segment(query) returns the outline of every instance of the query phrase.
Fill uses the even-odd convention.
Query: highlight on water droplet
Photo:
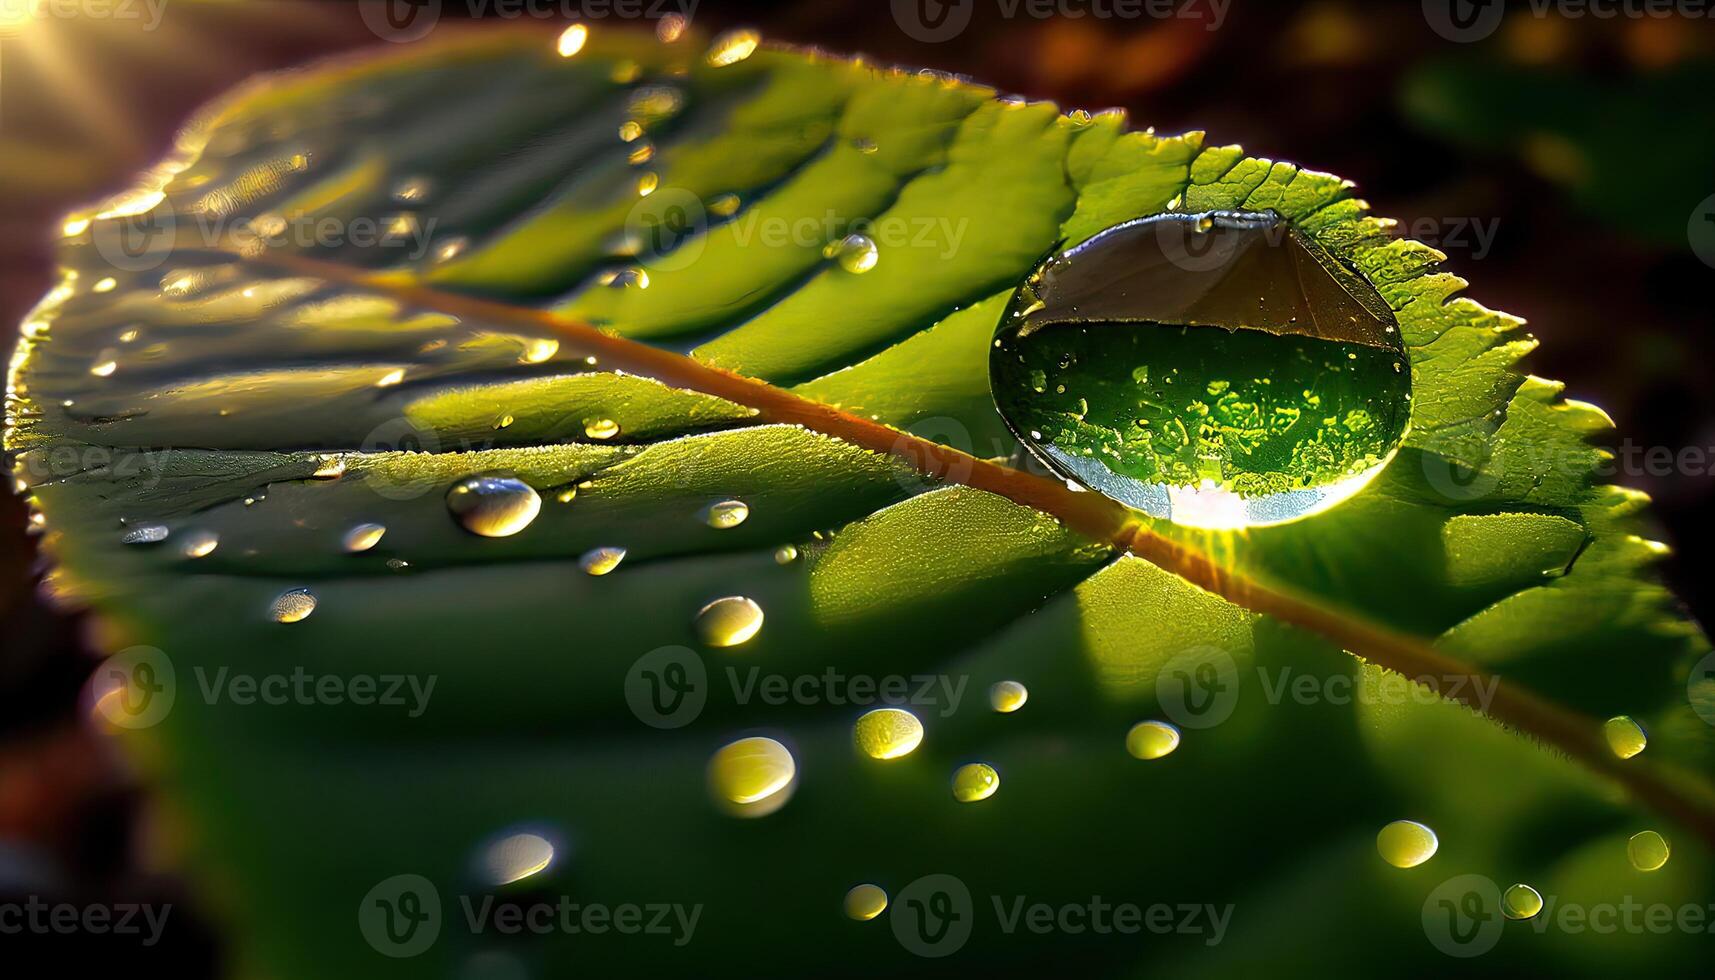
[[[337,479],[343,476],[346,470],[346,464],[343,458],[337,455],[326,455],[319,458],[317,469],[311,474],[314,479],[328,480]]]
[[[729,499],[710,504],[703,512],[703,520],[708,526],[718,529],[728,529],[739,526],[748,518],[750,511],[748,505],[739,500]]]
[[[360,553],[368,551],[377,545],[386,533],[385,525],[377,523],[359,523],[348,529],[342,539],[342,547],[348,553]]]
[[[874,268],[877,263],[879,254],[876,243],[866,235],[859,233],[853,233],[830,243],[824,248],[823,257],[836,260],[845,271],[855,274],[862,274]]]
[[[887,908],[889,899],[885,890],[874,884],[865,883],[854,886],[844,896],[844,910],[847,917],[856,921],[867,921],[875,919]]]
[[[1000,713],[1012,713],[1023,707],[1028,699],[1028,691],[1024,684],[1011,680],[1003,680],[991,686],[989,692],[990,703],[993,710]]]
[[[165,525],[152,523],[133,526],[129,528],[121,535],[120,542],[125,545],[143,545],[156,544],[166,540],[169,535],[169,530]]]
[[[219,542],[219,536],[216,532],[206,529],[194,529],[184,533],[181,537],[180,546],[180,552],[184,557],[193,559],[205,557],[215,551]]]
[[[721,648],[736,646],[746,642],[756,635],[763,623],[764,615],[762,608],[750,598],[739,596],[730,596],[717,599],[702,607],[696,614],[694,626],[702,643],[707,646]]]
[[[1641,753],[1647,746],[1647,733],[1640,723],[1625,714],[1608,719],[1603,726],[1603,732],[1608,745],[1615,756],[1621,759],[1629,759]]]
[[[589,28],[581,22],[570,26],[561,33],[557,41],[556,50],[561,57],[568,58],[575,56],[585,47],[589,36]]]
[[[664,16],[657,22],[656,29],[657,39],[663,43],[673,43],[679,40],[689,27],[689,20],[684,14],[672,13]]]
[[[111,348],[106,348],[99,353],[89,369],[90,374],[99,377],[109,377],[117,371],[117,360],[118,352]]]
[[[775,549],[773,556],[775,563],[781,565],[789,564],[798,558],[799,552],[795,545],[789,544],[784,544]]]
[[[99,294],[110,292],[114,290],[118,284],[117,279],[113,277],[105,277],[95,282],[92,286],[92,292]]]
[[[1423,824],[1408,820],[1396,820],[1384,826],[1377,834],[1377,850],[1381,857],[1390,864],[1401,869],[1416,867],[1429,860],[1438,851],[1438,838],[1432,829]]]
[[[536,338],[528,341],[520,358],[523,363],[541,363],[550,359],[558,352],[560,345],[558,340],[550,338]]]
[[[602,576],[610,573],[620,565],[627,553],[626,548],[614,546],[603,546],[588,550],[580,557],[578,562],[581,569],[591,576]]]
[[[991,389],[999,412],[1031,452],[1058,475],[1157,518],[1200,528],[1231,529],[1292,521],[1334,506],[1361,490],[1389,463],[1403,442],[1410,415],[1411,375],[1392,366],[1408,359],[1389,305],[1364,278],[1276,213],[1218,211],[1204,214],[1169,213],[1119,224],[1044,262],[1021,284],[996,332],[990,355]]]
[[[1537,890],[1529,885],[1521,883],[1515,883],[1507,888],[1502,896],[1502,910],[1506,918],[1514,920],[1528,920],[1538,915],[1544,906],[1543,898]]]
[[[530,524],[540,511],[541,499],[534,489],[514,476],[502,473],[474,475],[461,480],[449,489],[446,500],[449,510],[462,526],[473,533],[487,537],[503,537],[517,534]]]
[[[760,35],[755,30],[742,29],[726,32],[715,39],[707,56],[707,63],[714,67],[722,67],[731,65],[749,58],[757,48],[760,42]]]
[[[854,740],[859,750],[872,759],[889,760],[900,758],[913,752],[923,742],[924,730],[921,721],[910,712],[899,708],[888,707],[871,710],[860,716],[854,726]]]
[[[1651,872],[1658,870],[1667,863],[1671,852],[1671,844],[1659,833],[1651,829],[1634,834],[1627,842],[1627,855],[1632,866],[1638,871]]]
[[[985,800],[992,796],[999,788],[1000,778],[997,771],[991,766],[985,763],[970,763],[960,767],[955,771],[952,782],[952,792],[955,799],[962,803],[970,803]]]
[[[589,438],[601,440],[608,440],[618,436],[621,430],[619,425],[614,419],[603,417],[584,419],[584,434]]]
[[[789,800],[796,783],[796,763],[790,751],[780,742],[772,738],[758,736],[739,739],[719,749],[710,761],[708,772],[710,785],[716,800],[729,814],[745,817],[760,817],[777,811]]]
[[[1181,741],[1181,733],[1177,727],[1165,721],[1147,720],[1134,725],[1128,732],[1126,738],[1126,750],[1134,757],[1141,760],[1155,760],[1167,756],[1177,749]]]
[[[287,624],[300,622],[310,616],[317,606],[317,597],[307,588],[294,588],[282,592],[272,600],[269,610],[270,618],[279,623]]]
[[[504,886],[538,874],[546,870],[556,858],[556,846],[543,835],[531,832],[516,832],[499,837],[482,848],[479,858],[479,868],[483,882],[490,887]]]

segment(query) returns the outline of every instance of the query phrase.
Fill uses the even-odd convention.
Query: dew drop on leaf
[[[578,560],[579,567],[586,573],[592,576],[602,576],[611,572],[620,565],[627,553],[626,548],[614,546],[601,546],[586,551]]]
[[[774,552],[773,556],[776,564],[783,565],[789,564],[797,559],[799,554],[797,547],[791,544],[785,544],[777,548]]]
[[[1544,903],[1542,896],[1535,888],[1523,883],[1515,883],[1506,889],[1502,897],[1502,910],[1507,919],[1526,920],[1533,918],[1542,910]]]
[[[269,614],[273,621],[287,624],[300,622],[310,616],[317,606],[317,597],[308,588],[294,588],[281,593],[270,603]]]
[[[535,875],[547,869],[556,858],[556,849],[550,841],[538,833],[520,832],[502,836],[486,844],[481,850],[478,861],[484,883],[492,887],[510,884]]]
[[[342,540],[342,548],[349,553],[361,553],[372,549],[382,538],[386,532],[385,526],[378,523],[360,523],[350,528],[345,534]]]
[[[1177,749],[1181,740],[1181,734],[1178,728],[1167,722],[1155,720],[1147,720],[1134,725],[1128,732],[1126,738],[1126,750],[1134,757],[1141,760],[1154,760],[1167,756]]]
[[[584,427],[585,435],[589,438],[601,440],[607,440],[616,437],[620,431],[620,426],[616,421],[610,418],[592,418],[584,420]]]
[[[1421,864],[1433,857],[1438,848],[1438,838],[1432,829],[1418,822],[1406,820],[1396,820],[1384,826],[1378,834],[1376,839],[1378,852],[1385,861],[1398,868],[1411,868]]]
[[[705,510],[703,516],[705,523],[715,529],[728,529],[739,526],[748,518],[750,511],[748,505],[738,500],[726,500],[711,504]]]
[[[141,545],[156,544],[166,540],[169,535],[169,530],[165,525],[157,524],[144,524],[129,528],[122,534],[120,540],[123,545]]]
[[[188,558],[200,558],[205,557],[215,551],[219,541],[219,537],[217,533],[211,530],[203,529],[195,529],[185,533],[182,537],[180,543],[181,554]]]
[[[702,607],[696,615],[694,625],[701,642],[707,646],[721,648],[740,645],[754,637],[763,624],[764,612],[754,600],[740,596],[730,596],[717,599]]]
[[[1632,836],[1627,843],[1628,858],[1633,867],[1639,871],[1650,872],[1658,870],[1666,864],[1670,856],[1672,846],[1658,831],[1646,830]]]
[[[479,474],[460,481],[449,490],[446,499],[449,510],[460,524],[473,533],[487,537],[504,537],[518,533],[530,524],[540,511],[541,501],[536,491],[527,484],[513,476],[501,474]]]
[[[1640,723],[1625,714],[1608,719],[1604,724],[1603,732],[1608,745],[1615,756],[1621,759],[1629,759],[1644,751],[1647,745],[1647,734]]]
[[[921,721],[909,711],[897,708],[880,708],[864,713],[854,725],[854,742],[865,755],[878,760],[888,760],[900,758],[913,752],[923,742],[924,730]]]
[[[994,711],[1001,713],[1012,713],[1023,707],[1028,699],[1028,691],[1024,684],[1017,681],[1005,680],[992,685],[989,692],[990,704]]]
[[[990,765],[983,763],[970,763],[960,767],[955,771],[952,782],[953,797],[960,803],[970,803],[985,800],[992,796],[999,789],[1000,779],[997,771]]]
[[[771,738],[758,736],[739,739],[719,749],[708,766],[710,786],[716,798],[728,812],[738,816],[755,817],[773,813],[787,802],[795,785],[796,765],[791,752],[780,742]]]
[[[852,887],[846,894],[844,900],[844,908],[846,916],[856,921],[869,921],[877,917],[888,907],[888,894],[877,885],[866,883]]]
[[[991,387],[1000,413],[1033,454],[1061,475],[1153,516],[1196,527],[1235,528],[1291,521],[1334,505],[1356,493],[1379,473],[1400,446],[1410,415],[1410,375],[1393,367],[1406,356],[1392,313],[1373,286],[1274,213],[1212,212],[1202,215],[1171,213],[1123,223],[1047,260],[1020,286],[998,330],[990,358]]]
[[[865,234],[853,233],[828,244],[823,251],[824,257],[835,260],[847,273],[862,274],[874,268],[878,260],[878,248],[875,242]]]
[[[757,48],[760,42],[760,36],[755,30],[733,30],[718,36],[714,41],[707,55],[707,63],[714,67],[722,67],[731,65],[749,58]]]

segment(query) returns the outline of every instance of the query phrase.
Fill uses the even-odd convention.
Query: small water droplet
[[[540,497],[532,487],[513,476],[502,474],[478,474],[460,481],[449,490],[446,500],[449,509],[462,526],[473,533],[487,537],[504,537],[518,533],[530,524],[540,511]]]
[[[607,440],[614,438],[620,433],[620,426],[616,421],[610,418],[601,417],[584,420],[584,430],[587,437],[592,439]]]
[[[844,898],[844,911],[847,916],[856,921],[870,921],[880,915],[888,906],[888,896],[885,890],[874,884],[865,883],[855,886],[848,891]]]
[[[878,146],[874,140],[866,137],[857,137],[852,140],[853,147],[859,152],[867,155],[877,152]]]
[[[427,198],[433,185],[427,177],[414,176],[402,179],[395,184],[392,191],[392,196],[395,201],[402,203],[413,203],[420,202]]]
[[[647,140],[637,141],[627,156],[627,162],[635,166],[649,162],[655,156],[655,146]],[[644,190],[643,181],[639,183],[639,196],[646,196],[658,187],[658,178],[655,174],[646,175],[650,180],[648,191]]]
[[[407,570],[411,567],[407,560],[399,558],[390,558],[385,563],[386,567],[390,570],[395,572]]]
[[[740,500],[725,500],[708,505],[703,511],[703,519],[708,526],[718,529],[728,529],[736,527],[745,522],[750,512],[749,506]]]
[[[377,545],[386,533],[385,525],[377,523],[360,523],[350,528],[343,537],[342,542],[343,549],[348,553],[359,553],[368,551]]]
[[[590,576],[602,576],[611,572],[620,565],[627,553],[626,548],[614,546],[602,546],[587,551],[579,559],[579,567]]]
[[[1527,920],[1536,916],[1544,906],[1543,898],[1537,890],[1529,885],[1521,883],[1515,883],[1506,889],[1502,897],[1502,910],[1506,918],[1514,920]]]
[[[864,713],[854,725],[854,742],[865,755],[878,760],[897,759],[909,754],[921,744],[924,734],[922,723],[914,714],[899,708],[880,708]]]
[[[143,524],[128,529],[120,538],[121,543],[127,545],[139,545],[156,544],[166,540],[169,535],[169,529],[163,524]]]
[[[659,175],[653,172],[647,172],[639,176],[636,185],[636,191],[639,197],[647,197],[659,187]]]
[[[559,55],[564,58],[570,58],[582,51],[588,41],[589,30],[586,24],[576,23],[565,29],[560,35],[557,41],[556,48]]]
[[[955,799],[962,803],[971,803],[988,799],[998,790],[1000,779],[997,771],[990,765],[983,763],[972,763],[961,766],[955,771],[952,782],[952,792]]]
[[[469,239],[460,235],[449,239],[438,245],[434,252],[434,260],[438,262],[447,262],[456,258],[464,252],[469,246]]]
[[[405,368],[396,368],[389,371],[380,377],[375,383],[375,387],[390,387],[399,384],[404,380],[406,373]]]
[[[716,196],[710,199],[707,205],[708,212],[719,217],[728,217],[736,213],[741,205],[741,199],[737,194],[725,193]]]
[[[504,429],[511,426],[515,421],[514,416],[508,413],[502,415],[495,420],[492,427],[496,430]]]
[[[836,260],[845,271],[854,274],[862,274],[874,268],[878,260],[878,250],[874,241],[864,234],[853,233],[828,244],[824,249],[824,257]]]
[[[1418,822],[1406,820],[1396,820],[1385,825],[1378,833],[1376,841],[1378,852],[1387,863],[1402,869],[1415,867],[1429,860],[1438,850],[1438,837],[1431,828]]]
[[[279,623],[287,624],[300,622],[310,616],[317,606],[317,597],[308,588],[295,588],[282,592],[271,602],[269,612],[270,618]]]
[[[773,555],[776,564],[783,565],[789,564],[798,558],[799,552],[795,545],[787,544],[776,548]]]
[[[1156,760],[1171,754],[1180,746],[1181,734],[1178,728],[1167,722],[1155,720],[1147,720],[1134,725],[1128,732],[1126,738],[1126,750],[1134,757],[1141,760]]]
[[[181,552],[185,557],[194,559],[204,557],[216,550],[219,542],[219,537],[217,533],[211,530],[203,529],[193,529],[182,535],[180,545]]]
[[[99,377],[107,377],[113,375],[117,368],[117,360],[118,352],[112,348],[106,348],[101,351],[89,369],[90,374]]]
[[[609,288],[620,289],[632,288],[639,289],[647,289],[650,284],[650,278],[646,270],[635,266],[630,266],[605,273],[600,278],[601,284]]]
[[[110,292],[117,287],[117,279],[113,277],[105,277],[95,282],[92,286],[92,292],[99,294]]]
[[[559,341],[551,338],[539,338],[528,341],[520,360],[524,363],[541,363],[550,359],[558,352],[560,345]]]
[[[706,646],[722,648],[740,645],[754,637],[764,622],[764,613],[760,606],[750,598],[739,596],[730,596],[717,599],[702,607],[696,614],[694,625],[701,641]]]
[[[623,142],[632,142],[643,136],[644,130],[640,122],[632,119],[619,126],[618,135]]]
[[[485,883],[493,887],[507,885],[535,875],[547,869],[556,858],[556,848],[547,838],[535,833],[522,832],[505,835],[493,841],[483,848],[480,859],[481,872]]]
[[[1646,830],[1631,836],[1627,843],[1627,853],[1629,861],[1635,869],[1645,872],[1652,872],[1658,870],[1666,864],[1670,856],[1672,846],[1658,831]]]
[[[994,711],[1001,713],[1012,713],[1023,707],[1028,699],[1028,691],[1024,684],[1009,679],[992,685],[989,692],[990,702]]]
[[[716,798],[728,812],[738,816],[757,817],[775,812],[789,800],[796,781],[796,762],[787,747],[772,738],[756,736],[739,739],[719,749],[712,758],[709,767],[710,784]]]
[[[707,63],[714,67],[724,67],[743,61],[752,55],[760,43],[760,35],[754,30],[741,29],[727,32],[717,37],[714,41],[707,55]]]
[[[1604,723],[1603,732],[1608,745],[1614,755],[1621,759],[1629,759],[1644,751],[1647,745],[1647,733],[1639,723],[1628,715],[1620,715],[1609,719]]]
[[[343,458],[337,455],[328,455],[320,457],[317,468],[311,476],[316,479],[326,480],[337,479],[343,476],[346,470],[346,464]]]
[[[656,32],[658,40],[664,43],[673,43],[679,40],[685,33],[689,25],[689,20],[684,14],[672,13],[661,18],[657,23]]]
[[[570,486],[562,489],[556,494],[556,498],[559,503],[568,504],[575,500],[578,490],[576,486]]]

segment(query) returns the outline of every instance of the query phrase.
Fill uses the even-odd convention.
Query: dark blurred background
[[[1615,416],[1620,482],[1652,493],[1664,535],[1678,550],[1665,569],[1675,588],[1705,623],[1715,600],[1715,581],[1695,572],[1697,556],[1715,549],[1715,524],[1702,519],[1715,495],[1715,350],[1708,297],[1715,268],[1715,22],[1691,5],[1663,16],[1633,16],[1643,5],[1593,2],[1586,7],[1351,0],[811,0],[783,3],[688,0],[441,0],[441,23],[508,10],[541,15],[544,33],[563,29],[566,13],[640,9],[654,16],[689,9],[696,30],[757,26],[771,39],[966,74],[1003,90],[1083,108],[1125,107],[1138,127],[1208,130],[1211,140],[1343,175],[1404,233],[1441,248],[1480,302],[1527,318],[1544,345],[1529,366]],[[354,2],[303,0],[0,0],[0,324],[15,325],[50,285],[58,217],[120,186],[168,149],[175,129],[198,106],[248,75],[379,42]],[[218,933],[179,892],[138,786],[81,718],[77,694],[93,665],[89,622],[38,595],[39,565],[22,503],[0,492],[0,899],[39,893],[89,900],[173,902],[175,923],[164,943],[188,975],[219,973]],[[79,952],[120,963],[127,945]],[[596,28],[654,29],[607,15]],[[1617,11],[1615,17],[1572,16],[1573,9]]]

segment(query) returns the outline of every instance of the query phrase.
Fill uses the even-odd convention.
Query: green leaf
[[[1122,118],[1005,101],[972,84],[770,48],[717,68],[694,46],[599,30],[573,59],[532,33],[494,32],[255,83],[207,111],[145,185],[173,242],[110,262],[113,215],[66,237],[66,281],[30,316],[11,377],[7,445],[48,529],[58,595],[96,607],[118,646],[159,647],[177,679],[171,711],[123,739],[157,786],[190,869],[246,975],[421,975],[518,959],[528,970],[800,975],[829,969],[939,974],[899,942],[914,879],[951,873],[971,892],[973,934],[951,963],[982,971],[1079,966],[1106,975],[1438,971],[1450,965],[1424,923],[1443,883],[1462,874],[1532,884],[1559,905],[1705,902],[1712,863],[1697,828],[1651,810],[1578,760],[1347,654],[1317,634],[1250,611],[1015,500],[926,478],[910,460],[758,415],[755,406],[619,372],[554,328],[568,316],[841,409],[839,426],[872,419],[987,459],[1016,457],[987,389],[987,350],[1010,289],[1054,246],[1163,209],[1274,208],[1372,282],[1394,309],[1411,356],[1413,411],[1406,447],[1377,482],[1343,506],[1300,522],[1234,536],[1155,528],[1218,559],[1237,581],[1284,582],[1330,620],[1362,621],[1429,642],[1593,721],[1625,713],[1650,732],[1637,770],[1706,800],[1715,697],[1692,668],[1709,646],[1653,577],[1641,495],[1598,483],[1590,439],[1608,419],[1518,367],[1534,344],[1511,318],[1467,300],[1432,248],[1393,239],[1340,179],[1184,136],[1128,131]],[[1693,974],[1701,938],[1687,931],[1603,937],[1545,919],[1504,923],[1484,972]],[[422,250],[321,242],[282,251],[381,273],[367,289],[251,263],[199,232],[219,218],[346,223],[408,213]],[[659,935],[472,935],[459,896],[698,906],[690,942]],[[733,817],[711,802],[704,769],[722,744],[761,733],[789,746],[798,770],[791,801],[759,820]],[[422,874],[443,899],[441,937],[416,960],[384,957],[359,930],[381,881]],[[1017,898],[1032,903],[1209,905],[1165,934],[1003,928]],[[450,517],[444,495],[466,475],[509,472],[539,493],[542,512],[517,536],[479,538]],[[927,733],[915,753],[882,763],[852,750],[861,685],[895,677]],[[642,658],[665,655],[705,669],[707,703],[688,725],[661,730],[633,709]],[[489,841],[521,827],[558,843],[547,870],[506,887],[472,877]],[[706,646],[698,611],[722,596],[747,596],[764,612],[755,637],[731,649]],[[1375,832],[1402,817],[1431,825],[1442,844],[1428,864],[1397,870],[1376,856]],[[434,685],[424,702],[361,706],[314,691],[376,676]],[[545,312],[486,318],[404,299],[422,284]],[[1150,763],[1126,754],[1126,730],[1148,717],[1179,721],[1184,744]],[[231,680],[303,674],[312,693],[277,704],[235,702]],[[952,800],[951,773],[972,760],[996,766],[1001,789],[980,804]],[[1672,860],[1647,874],[1626,863],[1626,837],[1646,828],[1672,839]],[[871,923],[846,919],[841,897],[862,881],[881,885],[896,904]],[[823,249],[855,233],[875,242],[875,267],[855,273]],[[691,233],[636,244],[672,214],[651,200],[692,207]],[[990,712],[986,691],[1001,679],[1028,686],[1022,711]],[[275,597],[307,588],[317,599],[307,619],[275,622]],[[611,574],[586,575],[577,560],[599,546],[627,549]],[[717,528],[707,508],[728,499],[749,505],[743,523]],[[346,551],[347,532],[370,522],[387,529],[369,550]],[[166,541],[125,545],[125,533],[155,524]]]

